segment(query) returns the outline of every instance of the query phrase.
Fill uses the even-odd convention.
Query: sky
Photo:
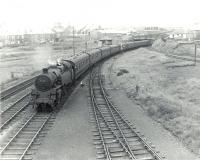
[[[149,26],[172,27],[189,27],[198,21],[200,24],[200,9],[199,11],[200,1],[198,0],[0,0],[0,34],[5,33],[18,33],[31,30],[36,31],[45,31],[49,30],[55,23],[60,22],[64,25],[72,25],[76,27],[90,26],[95,25],[100,25],[104,27],[137,26]]]

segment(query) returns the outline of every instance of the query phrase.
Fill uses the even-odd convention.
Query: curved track
[[[94,124],[95,129],[93,130],[94,134],[95,138],[94,138],[97,150],[98,159],[132,159],[153,160],[160,160],[162,159],[157,153],[142,137],[136,130],[122,115],[119,111],[112,103],[106,93],[102,83],[102,79],[100,73],[100,66],[97,72],[94,71],[90,76],[90,95],[92,106],[92,121]]]
[[[30,153],[28,153],[34,143],[37,143],[37,139],[41,132],[45,132],[44,129],[44,127],[46,127],[52,115],[53,114],[43,113],[34,113],[18,131],[7,143],[2,146],[0,153],[1,155],[0,160],[9,159],[21,160],[25,158],[26,159],[27,157],[24,156],[30,156]],[[28,157],[29,160],[30,158]]]

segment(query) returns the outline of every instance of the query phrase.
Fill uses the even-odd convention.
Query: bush
[[[120,69],[120,70],[117,74],[117,76],[120,76],[124,74],[125,73],[129,73],[129,71],[125,69]]]
[[[118,72],[117,75],[118,76],[124,75],[123,74],[122,72]]]
[[[129,73],[129,71],[125,69],[121,69],[119,70],[123,73]]]

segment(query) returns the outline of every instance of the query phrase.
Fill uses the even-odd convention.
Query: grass
[[[189,149],[196,154],[200,154],[200,99],[198,95],[200,94],[200,74],[199,76],[200,69],[199,65],[194,66],[187,63],[181,60],[173,59],[167,57],[162,53],[157,52],[144,49],[140,49],[134,52],[136,54],[128,53],[113,65],[113,72],[118,74],[112,74],[112,83],[114,87],[119,88],[125,89],[129,98],[130,98],[144,109],[148,115],[156,121],[160,123],[175,136]],[[128,68],[131,73],[127,74],[126,73],[126,77],[121,75],[125,74],[120,68]],[[136,92],[136,88],[137,84],[139,87],[138,95],[134,96]],[[163,47],[162,43],[160,47]]]

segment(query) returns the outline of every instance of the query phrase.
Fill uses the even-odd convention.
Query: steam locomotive
[[[63,96],[67,90],[76,80],[78,78],[90,67],[99,61],[108,57],[116,54],[120,52],[125,51],[139,47],[151,45],[151,42],[148,40],[145,40],[141,41],[137,41],[133,42],[125,43],[121,45],[113,45],[94,49],[78,55],[66,60],[62,60],[58,63],[56,65],[52,65],[47,68],[44,68],[42,74],[41,74],[36,78],[34,86],[36,87],[32,90],[31,97],[31,102],[30,102],[38,111],[45,110],[54,110],[59,103],[60,103]]]

